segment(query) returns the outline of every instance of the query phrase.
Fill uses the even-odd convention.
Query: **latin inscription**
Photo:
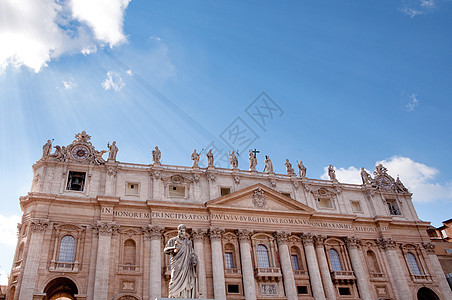
[[[150,219],[151,214],[150,213],[142,212],[122,211],[120,210],[114,210],[111,208],[107,207],[103,207],[101,210],[102,214],[109,214],[118,217],[123,217],[141,219]]]

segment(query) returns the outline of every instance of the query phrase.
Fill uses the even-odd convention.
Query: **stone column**
[[[226,298],[225,282],[224,275],[224,271],[223,254],[222,243],[221,238],[224,231],[223,229],[215,228],[211,228],[209,231],[209,235],[211,240],[212,262],[213,280],[214,294],[215,300],[225,300]]]
[[[364,270],[358,248],[361,244],[361,240],[355,237],[348,237],[344,239],[348,248],[350,259],[355,276],[357,280],[357,284],[361,299],[366,300],[372,300],[372,298],[368,283],[369,282],[369,278]]]
[[[111,239],[112,235],[116,234],[119,228],[120,227],[113,222],[105,222],[97,221],[97,223],[94,227],[98,236],[98,243],[96,264],[96,268],[94,288],[94,299],[99,300],[107,300],[108,288],[109,270]]]
[[[274,234],[277,240],[278,247],[281,267],[283,275],[283,279],[287,300],[297,300],[298,298],[294,276],[293,267],[291,261],[290,252],[287,244],[287,240],[288,234],[285,232],[278,232]]]
[[[314,237],[317,256],[324,289],[327,300],[336,300],[336,291],[332,281],[328,264],[324,247],[324,243],[327,237],[324,236],[318,235]]]
[[[150,299],[153,299],[161,297],[161,286],[162,270],[161,257],[162,253],[161,244],[161,239],[163,231],[163,228],[156,226],[149,226],[149,233],[151,241],[150,249],[150,279],[149,283],[150,289]]]
[[[43,241],[45,232],[49,224],[49,220],[45,219],[32,219],[30,222],[30,231],[31,235],[26,259],[24,257],[25,266],[24,270],[20,289],[19,300],[33,299],[33,296],[37,278],[37,274],[41,255],[42,251]]]
[[[377,241],[378,245],[383,248],[387,257],[391,269],[394,276],[395,283],[400,299],[405,300],[411,300],[413,299],[408,283],[406,279],[406,275],[403,271],[400,261],[398,252],[397,251],[397,243],[391,238],[382,238]]]
[[[303,234],[301,235],[303,242],[307,263],[313,295],[316,300],[326,300],[325,296],[318,264],[314,247],[313,236],[309,233],[307,234]]]
[[[256,300],[256,292],[254,275],[253,268],[251,253],[250,237],[251,233],[250,230],[242,229],[237,232],[238,233],[240,249],[241,266],[243,279],[244,290],[245,300]]]
[[[428,242],[429,243],[424,243],[422,244],[425,249],[427,253],[427,255],[430,261],[431,267],[430,269],[434,271],[438,281],[439,285],[442,293],[443,293],[444,299],[452,299],[452,292],[439,261],[438,258],[435,253],[435,244]]]
[[[193,230],[192,235],[194,243],[194,249],[195,253],[198,257],[198,263],[197,267],[198,273],[199,294],[199,298],[207,298],[207,290],[206,273],[205,269],[204,250],[204,238],[206,234],[206,230],[202,229]]]

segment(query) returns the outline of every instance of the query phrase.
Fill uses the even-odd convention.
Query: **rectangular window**
[[[353,212],[363,212],[360,202],[361,201],[351,201],[352,208]]]
[[[449,249],[445,249],[445,252],[449,254],[452,254],[452,248],[447,248]]]
[[[398,206],[397,201],[394,199],[388,199],[387,202],[387,206],[388,204],[389,211],[391,215],[401,215],[401,213]]]
[[[293,270],[300,270],[299,266],[298,257],[296,254],[292,254],[291,257],[292,262]]]
[[[306,286],[297,286],[297,293],[300,295],[304,295],[308,294],[308,287]]]
[[[233,253],[229,252],[225,252],[225,267],[226,269],[230,269],[234,268],[233,255]]]
[[[330,199],[326,198],[319,198],[318,200],[318,204],[320,208],[332,208],[332,204]]]
[[[221,190],[221,196],[223,196],[227,195],[231,193],[231,189],[228,187],[221,187],[220,192]]]
[[[169,196],[172,197],[185,197],[185,187],[183,186],[176,186],[170,185],[169,188]]]
[[[240,290],[239,285],[235,284],[227,284],[227,293],[230,294],[239,294],[240,292]]]
[[[126,186],[126,195],[138,196],[139,194],[139,184],[137,183],[127,183]]]
[[[346,287],[341,287],[337,288],[339,289],[339,294],[342,295],[351,295],[351,291],[350,288]]]
[[[83,191],[85,182],[85,178],[86,174],[85,172],[77,172],[69,171],[68,179],[67,184],[67,190],[78,191]]]

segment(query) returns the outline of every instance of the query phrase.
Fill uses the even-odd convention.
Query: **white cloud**
[[[108,90],[112,89],[116,91],[120,91],[125,85],[121,78],[119,74],[111,71],[108,71],[106,75],[107,77],[104,82],[101,83],[102,87],[106,90]]]
[[[395,180],[399,176],[402,182],[413,194],[413,201],[422,202],[431,202],[439,200],[452,200],[452,181],[444,183],[434,182],[435,177],[439,174],[439,170],[437,169],[415,161],[407,157],[398,156],[394,156],[386,160],[377,161],[375,165],[381,164],[388,169],[388,174],[392,176]],[[362,182],[360,174],[360,169],[353,166],[346,168],[336,168],[336,175],[339,182],[361,184]],[[321,176],[322,179],[329,179],[327,171],[329,167],[324,167],[324,172]],[[372,171],[366,170],[368,173],[372,174]]]
[[[126,74],[130,76],[133,76],[133,71],[130,69],[126,71]]]
[[[415,111],[413,110],[418,106],[419,102],[419,101],[416,94],[412,93],[413,94],[409,95],[410,101],[405,105],[405,109],[409,112]]]
[[[123,18],[125,10],[131,0],[71,0],[70,3],[72,10],[73,17],[82,22],[85,22],[93,31],[96,39],[109,44],[110,46],[114,46],[123,43],[126,39],[123,32]]]
[[[2,237],[0,240],[0,244],[8,246],[16,246],[17,238],[17,225],[21,220],[20,216],[14,215],[7,217],[0,215],[0,236]]]
[[[162,39],[160,37],[153,35],[152,36],[151,35],[149,39],[151,40],[162,41]]]
[[[60,56],[65,53],[81,52],[87,54],[95,52],[98,45],[108,44],[111,46],[118,45],[126,40],[122,28],[124,12],[130,0],[61,0],[3,0],[1,5],[2,15],[7,17],[0,18],[0,71],[4,71],[9,66],[18,68],[24,65],[38,72],[51,60]]]
[[[403,7],[399,10],[403,13],[411,18],[415,18],[414,17],[432,12],[436,7],[435,0],[405,0],[401,2],[403,2]]]
[[[77,85],[74,81],[70,80],[66,81],[62,80],[64,81],[62,82],[64,87],[64,89],[71,89],[77,86]]]

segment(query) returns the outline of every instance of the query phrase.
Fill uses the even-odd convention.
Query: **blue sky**
[[[303,160],[309,178],[325,178],[325,169],[330,163],[336,167],[338,178],[341,182],[360,183],[359,167],[372,171],[377,162],[383,162],[394,177],[398,175],[413,194],[413,200],[420,218],[438,226],[452,215],[452,170],[450,133],[452,117],[452,35],[452,3],[446,0],[380,1],[178,1],[25,0],[20,7],[15,0],[5,0],[0,5],[0,124],[0,187],[3,195],[0,202],[0,231],[3,237],[0,242],[2,283],[9,272],[15,245],[15,226],[21,215],[18,198],[28,192],[32,178],[31,165],[40,158],[42,145],[49,139],[54,139],[54,145],[68,145],[77,133],[85,129],[98,149],[106,149],[107,142],[117,141],[119,149],[117,159],[124,162],[151,163],[151,149],[156,145],[162,150],[162,163],[191,166],[190,155],[194,148],[200,150],[214,144],[219,150],[217,159],[229,149],[239,149],[239,167],[247,169],[247,151],[252,148],[260,149],[258,169],[262,171],[264,155],[271,156],[276,172],[285,173],[284,162],[287,157],[292,163]],[[247,132],[235,141],[230,133],[239,127]],[[263,117],[252,115],[259,106]],[[274,110],[262,108],[263,100]]]

